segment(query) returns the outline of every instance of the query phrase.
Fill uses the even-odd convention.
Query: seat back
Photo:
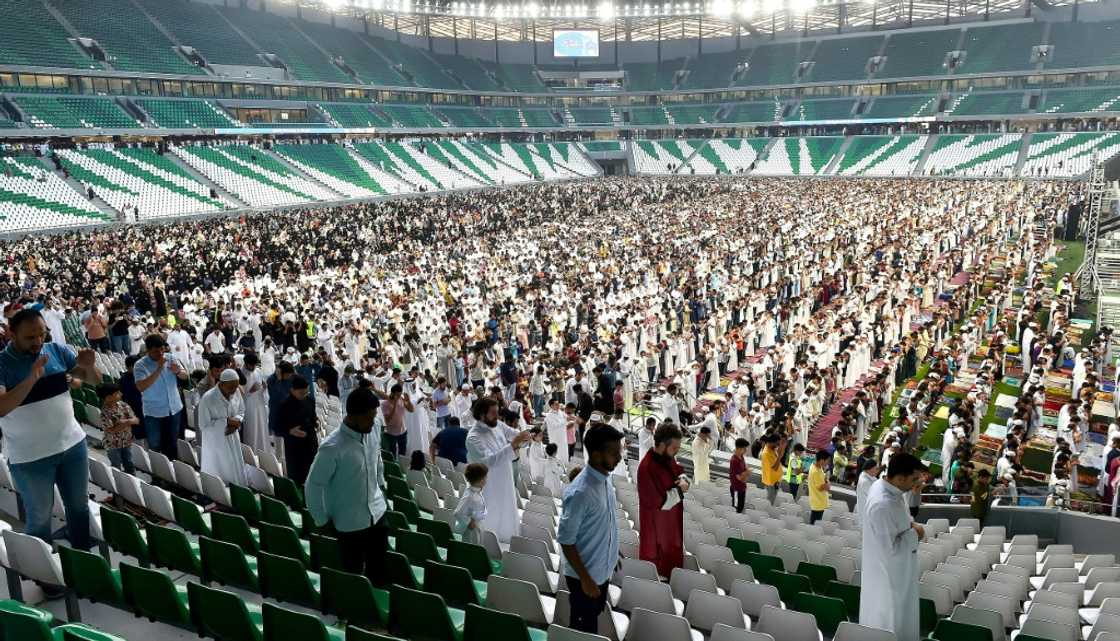
[[[320,573],[321,581],[320,585],[322,606],[324,611],[346,621],[351,626],[385,627],[389,622],[380,619],[374,590],[368,578],[363,575],[350,573],[331,568],[323,568]]]
[[[644,608],[637,608],[631,612],[630,625],[624,641],[690,641],[692,637],[688,621],[682,617],[669,613],[654,611]]]
[[[814,615],[792,610],[786,610],[767,605],[762,608],[758,624],[754,629],[757,631],[772,635],[776,641],[820,641],[820,635]]]
[[[232,639],[251,641],[259,641],[262,633],[252,621],[244,601],[241,597],[234,593],[202,585],[194,581],[187,581],[189,611],[195,628],[205,635],[215,639]]]
[[[393,585],[390,589],[390,629],[398,631],[403,638],[434,639],[453,641],[457,635],[444,601],[439,595],[411,589],[398,585]]]
[[[671,573],[669,584],[674,598],[687,602],[691,594],[695,589],[712,593],[717,593],[718,588],[715,576],[709,573],[703,573],[683,568],[674,568]]]
[[[491,574],[487,581],[487,605],[500,610],[515,613],[531,623],[541,626],[546,626],[550,624],[549,618],[545,613],[540,600],[540,594],[536,586],[529,582]]]
[[[326,627],[319,617],[287,609],[265,601],[262,605],[263,631],[263,641],[287,641],[291,639],[300,639],[300,641],[330,641]]]
[[[63,576],[66,585],[73,589],[80,598],[116,606],[123,607],[124,601],[121,585],[112,573],[108,561],[102,556],[67,546],[59,546],[59,552]]]
[[[201,536],[210,536],[212,533],[210,526],[203,517],[201,508],[197,504],[172,494],[171,497],[171,502],[176,523],[193,534]]]
[[[1076,628],[1080,625],[1080,620],[1077,608],[1068,608],[1061,606],[1048,603],[1032,603],[1032,604],[1026,615],[1026,620],[1039,619],[1069,625]]]
[[[730,626],[721,623],[716,625],[712,632],[710,641],[775,641],[771,635],[755,631],[738,628]]]
[[[502,576],[524,580],[534,583],[541,592],[547,594],[553,594],[554,590],[548,576],[544,561],[535,556],[508,551],[502,555]]]
[[[986,628],[991,633],[993,641],[1003,641],[1005,637],[1005,630],[1002,617],[1000,613],[990,610],[976,608],[961,604],[955,607],[950,619],[955,622],[970,624]]]
[[[848,621],[840,622],[832,641],[897,641],[897,637],[893,632],[876,628],[861,625]]]
[[[731,595],[741,601],[744,612],[754,618],[759,617],[764,607],[769,606],[781,607],[781,600],[777,590],[774,586],[770,585],[740,580],[733,583]]]
[[[710,571],[715,577],[717,586],[729,593],[735,581],[740,580],[753,581],[755,580],[751,566],[733,562],[716,562]]]
[[[622,610],[629,611],[639,608],[675,615],[676,611],[673,601],[673,595],[670,586],[662,583],[631,577],[623,577],[622,590],[617,607]]]
[[[272,554],[263,551],[258,554],[258,574],[262,596],[269,597],[281,602],[293,603],[318,609],[320,605],[320,594],[312,582],[310,573],[300,561],[296,559]]]
[[[813,615],[818,627],[824,635],[830,637],[834,635],[840,623],[847,620],[847,611],[845,603],[841,599],[805,592],[801,592],[794,596],[792,603],[793,609]]]
[[[484,547],[474,544],[453,540],[447,543],[447,559],[448,563],[469,569],[474,580],[485,581],[492,571],[489,555]]]
[[[1024,635],[1046,639],[1053,641],[1077,641],[1080,637],[1080,631],[1078,627],[1058,622],[1038,618],[1028,619],[1020,626],[1020,637]]]
[[[1016,605],[1011,598],[994,594],[972,591],[966,600],[965,605],[970,608],[997,612],[1001,618],[1001,628],[1013,628],[1016,621],[1015,613]]]
[[[717,624],[724,624],[733,627],[745,629],[749,627],[749,623],[744,614],[739,600],[729,596],[719,595],[713,592],[696,589],[689,595],[684,615],[691,626],[705,632],[711,632]]]
[[[187,573],[196,576],[201,574],[201,565],[184,532],[178,529],[159,525],[150,522],[145,525],[149,551],[152,563],[157,566]]]

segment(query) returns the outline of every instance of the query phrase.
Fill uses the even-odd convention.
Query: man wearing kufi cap
[[[206,392],[201,399],[198,408],[198,427],[202,434],[201,471],[215,475],[226,483],[232,483],[247,486],[245,467],[239,433],[245,414],[244,403],[239,390],[240,376],[234,369],[225,369],[220,374],[217,386]]]

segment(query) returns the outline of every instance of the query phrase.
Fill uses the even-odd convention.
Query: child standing
[[[112,467],[122,469],[129,474],[133,474],[135,470],[132,459],[131,448],[133,441],[132,427],[140,423],[128,404],[123,401],[123,396],[119,386],[111,383],[100,385],[97,392],[102,402],[101,421],[104,434],[103,443]]]
[[[750,445],[748,440],[740,437],[736,439],[734,452],[730,462],[730,489],[732,504],[738,513],[742,513],[744,508],[746,488],[746,483],[749,477],[750,472],[745,460],[745,454]]]
[[[454,512],[454,532],[460,534],[464,542],[482,545],[482,523],[487,515],[486,502],[482,491],[485,485],[488,472],[487,466],[480,463],[472,463],[467,466],[464,473],[469,486],[463,495]]]
[[[564,481],[566,474],[566,470],[563,464],[555,457],[558,450],[557,444],[551,443],[547,445],[545,452],[548,458],[544,466],[544,486],[549,489],[554,497],[558,497],[562,496]]]

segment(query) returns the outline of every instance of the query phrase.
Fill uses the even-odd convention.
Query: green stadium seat
[[[197,504],[172,494],[171,497],[173,512],[177,524],[196,536],[212,536],[209,514],[204,515],[201,509]]]
[[[113,571],[104,557],[67,546],[58,546],[65,584],[80,598],[117,607],[126,607],[119,571]]]
[[[261,523],[259,530],[261,551],[298,560],[306,567],[311,567],[311,541],[300,538],[299,534],[292,528],[281,525],[277,525],[270,523]]]
[[[194,626],[204,635],[220,641],[262,641],[263,616],[258,606],[249,606],[241,597],[234,593],[206,586],[190,581],[187,586],[189,609]]]
[[[791,603],[797,594],[803,592],[812,592],[812,585],[808,577],[798,574],[789,573],[779,570],[772,570],[770,573],[770,583],[776,587],[783,602],[787,603]],[[756,577],[759,575],[756,571]]]
[[[902,78],[943,75],[947,72],[944,63],[946,55],[949,51],[955,50],[961,33],[959,28],[941,30],[911,32],[901,31],[889,35],[884,51],[885,63],[876,74],[875,78]]]
[[[266,51],[279,57],[290,72],[299,80],[323,82],[353,82],[352,78],[341,69],[333,64],[329,57],[297,29],[289,19],[269,12],[227,8],[218,9],[228,20]]]
[[[55,7],[81,35],[95,39],[108,56],[107,61],[116,71],[164,73],[201,76],[205,73],[176,52],[173,43],[143,14],[130,5],[125,5],[115,0],[84,0],[78,3],[62,2]]]
[[[550,637],[546,631],[528,627],[524,619],[517,615],[471,604],[467,606],[465,613],[465,623],[462,635],[462,641],[489,641],[493,639],[502,639],[502,641],[545,641]]]
[[[424,639],[430,641],[462,641],[465,613],[461,610],[448,608],[444,601],[439,595],[412,589],[394,584],[390,589],[390,631],[408,639]],[[503,638],[498,635],[490,638]]]
[[[210,514],[213,538],[238,545],[246,554],[254,554],[259,551],[259,533],[251,528],[244,516],[215,511]]]
[[[208,537],[202,536],[199,540],[203,583],[215,582],[256,592],[260,591],[257,573],[257,561],[255,557],[248,556],[236,545]]]
[[[817,564],[806,562],[800,562],[796,573],[805,576],[809,578],[813,587],[813,592],[820,594],[825,593],[830,582],[837,580],[837,574],[835,568],[830,566]]]
[[[447,545],[447,563],[468,569],[475,581],[486,581],[491,573],[501,573],[501,563],[489,557],[484,547],[479,545],[461,541],[450,541]]]
[[[185,628],[190,628],[192,624],[188,608],[187,587],[175,585],[167,574],[160,570],[140,568],[127,563],[121,563],[119,567],[125,600],[133,610],[152,621],[158,621]]]
[[[246,520],[249,524],[254,525],[258,524],[261,519],[261,508],[257,498],[257,493],[246,487],[231,483],[229,486],[229,493],[233,509]]]
[[[348,626],[364,626],[384,628],[389,624],[389,591],[374,588],[367,577],[330,568],[324,568],[321,574],[321,598],[324,612],[331,614],[346,622]]]
[[[326,626],[320,618],[313,615],[293,611],[265,602],[262,607],[263,621],[263,641],[290,641],[295,638],[301,641],[345,641],[345,633],[341,630],[332,626]]]
[[[474,581],[469,571],[462,567],[431,561],[424,563],[425,571],[423,586],[424,591],[438,594],[449,604],[455,607],[464,607],[468,604],[476,604],[481,605],[486,603],[486,583]]]
[[[920,633],[923,638],[928,637],[934,629],[938,621],[938,617],[935,605],[933,601],[929,599],[921,598],[919,605]],[[856,618],[858,619],[858,607]],[[851,616],[850,610],[848,615]]]
[[[345,570],[345,565],[343,561],[341,547],[337,539],[313,532],[309,535],[310,553],[310,560],[312,569],[321,572],[328,568],[340,570]]]
[[[389,635],[376,633],[351,625],[346,628],[346,641],[404,641]]]
[[[860,586],[833,580],[829,582],[824,592],[826,596],[837,598],[843,601],[845,605],[849,619],[853,621],[858,621],[860,606]]]
[[[319,609],[321,602],[319,587],[320,579],[318,574],[308,571],[302,563],[295,559],[262,552],[258,556],[258,573],[262,596],[269,597],[281,602],[293,603]]]
[[[804,592],[800,592],[793,597],[791,607],[795,610],[811,614],[815,617],[818,627],[825,637],[833,637],[840,623],[848,620],[845,603],[841,599]]]
[[[0,22],[0,63],[11,65],[20,65],[85,69],[103,69],[102,64],[85,55],[76,47],[68,41],[70,34],[41,3],[18,0],[0,0],[0,13],[6,18]]]
[[[142,566],[146,566],[150,561],[148,546],[144,533],[140,529],[136,519],[125,513],[102,506],[100,512],[103,534],[108,545],[119,553],[136,558]]]
[[[937,623],[929,638],[938,641],[992,641],[992,632],[987,628],[980,626],[956,622],[946,619],[941,619]]]
[[[10,600],[0,602],[0,639],[24,641],[124,641],[121,637],[102,632],[84,624],[66,624],[51,628],[53,616],[48,612]]]
[[[441,552],[430,535],[409,530],[398,530],[395,534],[395,551],[405,555],[413,565],[423,565],[428,561],[443,561],[446,555],[446,551]]]
[[[728,537],[726,544],[731,551],[736,561],[740,563],[748,563],[748,553],[761,554],[761,549],[759,545],[756,541],[747,540],[734,537]]]
[[[398,584],[410,588],[420,590],[423,584],[425,573],[423,566],[415,566],[410,563],[407,557],[402,554],[392,551],[387,551],[385,558],[385,570],[388,584]]]
[[[201,576],[201,564],[198,545],[190,541],[184,532],[174,528],[162,526],[152,523],[146,523],[146,530],[152,564],[157,566],[188,573],[197,576]]]
[[[261,514],[260,519],[261,521],[292,528],[298,532],[303,533],[307,531],[303,516],[298,512],[293,512],[289,510],[285,503],[277,499],[264,495],[259,495],[259,502]]]
[[[301,510],[306,507],[302,491],[290,478],[284,477],[271,477],[273,484],[275,496],[286,504],[292,510]]]
[[[759,582],[773,584],[772,573],[783,571],[783,564],[781,559],[775,556],[747,552],[745,555],[745,560],[741,561],[751,566],[754,575]]]
[[[454,535],[449,524],[445,522],[425,518],[421,518],[416,522],[417,531],[431,536],[437,546],[446,548],[451,541],[455,539]]]

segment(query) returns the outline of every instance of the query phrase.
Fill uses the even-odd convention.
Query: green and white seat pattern
[[[486,180],[481,179],[469,172],[460,171],[452,161],[450,165],[446,160],[437,158],[438,151],[427,150],[431,142],[417,143],[399,144],[399,152],[405,160],[424,176],[435,181],[437,188],[444,189],[458,189],[476,187],[489,184]],[[424,145],[424,149],[429,152],[421,151],[420,145]]]
[[[843,137],[802,137],[778,139],[772,144],[765,159],[759,162],[754,173],[761,175],[817,175],[822,173],[836,155],[843,141]]]
[[[141,99],[136,102],[147,112],[156,126],[168,128],[224,128],[241,127],[243,124],[231,117],[212,101],[196,99],[175,100],[165,99]]]
[[[647,174],[660,174],[689,173],[686,161],[695,149],[688,141],[674,140],[662,140],[660,141],[638,141],[631,143],[630,147],[633,155],[635,167],[638,173]],[[709,169],[702,164],[702,168],[697,168],[697,173],[714,173],[714,167],[706,172],[701,169]]]
[[[589,160],[575,143],[542,143],[533,145],[533,149],[544,158],[551,158],[552,161],[566,170],[573,173],[575,177],[585,177],[596,176],[602,173],[597,164]]]
[[[530,180],[537,179],[543,179],[545,176],[540,167],[546,164],[542,162],[538,163],[530,152],[521,145],[515,145],[508,143],[473,143],[470,147],[480,153],[486,154],[498,164],[505,164],[516,172],[521,174]]]
[[[386,190],[350,157],[348,150],[340,144],[274,144],[272,150],[305,174],[326,185],[335,191],[349,198],[367,198],[385,194]]]
[[[929,137],[918,135],[897,135],[895,136],[865,136],[855,137],[839,161],[836,171],[836,175],[869,176],[909,176],[917,165]]]
[[[1099,161],[1105,161],[1120,152],[1120,134],[1114,133],[1040,133],[1032,135],[1025,162],[1020,173],[1024,177],[1075,177],[1090,171],[1095,151]]]
[[[0,162],[0,231],[7,232],[77,226],[107,222],[111,219],[90,203],[56,174],[50,171],[36,159],[20,157],[1,157]]]
[[[713,139],[708,141],[706,145],[702,146],[690,162],[695,169],[698,165],[698,159],[704,159],[712,169],[711,173],[730,174],[745,173],[758,158],[770,140],[765,138],[754,138],[752,139]]]
[[[1017,161],[1022,139],[1022,134],[944,134],[939,137],[924,166],[924,173],[931,175],[943,175],[979,177],[1011,176]]]
[[[334,200],[340,198],[325,188],[310,182],[292,171],[277,170],[278,163],[274,159],[268,168],[262,165],[260,160],[254,161],[251,155],[255,155],[260,159],[265,152],[252,147],[237,145],[221,146],[171,146],[172,152],[197,171],[249,205],[255,207],[299,204],[313,201]]]
[[[471,167],[470,173],[487,177],[491,180],[491,184],[504,185],[517,184],[531,182],[534,178],[529,174],[515,169],[504,162],[499,160],[491,153],[483,148],[477,143],[466,143],[458,141],[442,141],[440,144],[446,155]]]
[[[57,154],[72,176],[92,186],[96,194],[116,210],[123,213],[125,208],[138,207],[138,219],[146,219],[221,211],[227,207],[222,202],[210,198],[208,188],[184,173],[177,173],[157,165],[161,159],[153,150],[128,149],[128,155],[119,150],[90,148],[83,150],[58,150]]]

